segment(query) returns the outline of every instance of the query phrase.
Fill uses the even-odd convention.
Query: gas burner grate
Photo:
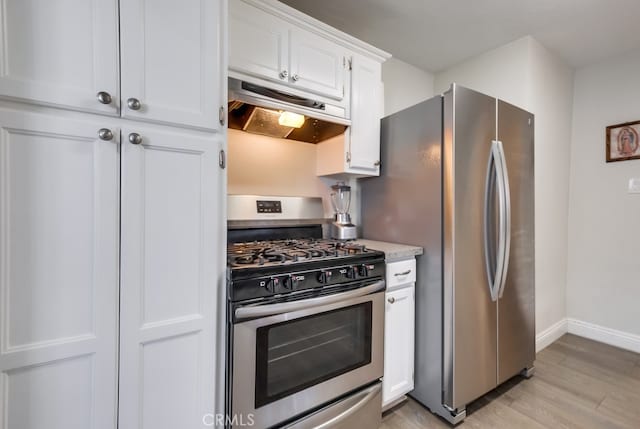
[[[258,241],[252,242],[235,243],[228,245],[228,262],[230,266],[236,268],[254,266],[274,265],[312,260],[320,260],[344,257],[369,253],[369,251],[365,246],[351,242],[326,239],[293,239],[289,240]]]

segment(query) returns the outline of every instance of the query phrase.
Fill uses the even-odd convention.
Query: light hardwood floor
[[[528,380],[517,377],[469,405],[467,419],[455,429],[478,428],[574,428],[578,429],[595,428],[640,428],[640,355],[572,335],[567,334],[537,355],[535,376]],[[383,415],[382,429],[450,428],[448,423],[432,414],[418,403],[411,399],[390,410]]]

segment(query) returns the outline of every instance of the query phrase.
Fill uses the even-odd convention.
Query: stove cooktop
[[[227,249],[228,263],[232,270],[238,270],[255,268],[285,266],[287,265],[312,261],[337,261],[352,257],[372,255],[377,256],[382,253],[368,249],[364,246],[353,242],[327,239],[305,239],[273,240],[236,243],[229,244]]]

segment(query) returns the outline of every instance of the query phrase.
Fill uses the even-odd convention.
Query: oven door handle
[[[238,320],[268,316],[291,312],[334,303],[371,294],[385,289],[386,284],[384,280],[380,280],[368,286],[345,292],[321,297],[281,303],[242,307],[235,309],[235,316]]]

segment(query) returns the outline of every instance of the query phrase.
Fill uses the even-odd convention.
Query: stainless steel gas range
[[[381,415],[381,378],[383,374],[384,282],[384,254],[349,242],[322,239],[321,224],[307,224],[301,215],[287,226],[277,212],[270,217],[278,226],[268,226],[269,220],[260,215],[265,206],[278,207],[284,212],[288,205],[304,205],[304,199],[276,197],[255,197],[255,224],[246,219],[229,229],[228,262],[228,314],[229,324],[228,413],[239,418],[251,418],[255,428],[329,428],[378,427]],[[322,218],[323,213],[307,210],[306,221]],[[244,204],[245,219],[247,209],[250,205]]]

